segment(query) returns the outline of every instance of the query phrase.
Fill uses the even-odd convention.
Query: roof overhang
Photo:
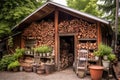
[[[17,28],[17,27],[22,26],[26,24],[30,24],[32,22],[39,20],[43,18],[54,11],[56,8],[60,8],[61,11],[62,9],[62,11],[67,13],[68,11],[68,15],[70,13],[78,14],[76,15],[87,18],[91,20],[97,21],[107,25],[109,25],[109,22],[103,19],[99,18],[95,16],[93,16],[89,14],[81,12],[76,10],[63,5],[53,2],[48,2],[46,3],[40,7],[35,11],[24,19],[18,24],[11,29],[13,30]]]

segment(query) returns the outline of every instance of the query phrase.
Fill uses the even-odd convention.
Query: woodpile
[[[36,42],[37,46],[42,45],[46,45],[50,46],[54,48],[54,46],[55,40],[54,42],[55,38],[55,32],[54,23],[51,21],[46,21],[48,22],[42,21],[38,23],[33,22],[29,27],[25,29],[22,35],[26,38],[24,39],[36,39]]]
[[[25,29],[22,35],[24,38],[25,39],[35,39],[36,41],[36,45],[38,46],[45,45],[52,46],[50,47],[54,48],[55,42],[55,31],[54,22],[52,21],[42,21],[40,22],[33,22],[29,27]],[[96,39],[97,37],[97,29],[96,24],[89,23],[81,19],[74,19],[70,20],[65,20],[60,22],[58,26],[59,27],[58,30],[59,33],[75,33],[77,34],[77,38],[78,40],[81,39]],[[64,69],[70,65],[72,65],[73,61],[74,55],[68,51],[61,50],[60,55],[60,65],[61,69]],[[97,41],[91,42],[87,41],[85,42],[80,42],[77,44],[77,48],[79,49],[81,48],[92,49],[96,49],[97,47]]]
[[[79,20],[78,19],[75,19],[71,20],[65,20],[61,22],[60,21],[59,28],[59,33],[77,33],[79,29]]]
[[[81,20],[77,19],[72,19],[74,20],[65,20],[61,22],[60,21],[59,28],[59,33],[78,33],[78,39],[83,38],[97,38],[97,34],[96,36],[97,33],[96,24],[91,24],[87,22],[80,19]]]
[[[89,38],[87,39],[92,38],[97,38],[97,34],[96,36],[97,32],[96,25],[95,24],[91,24],[84,22],[84,25],[83,23],[79,29],[78,38],[78,39],[83,38]]]
[[[73,63],[73,58],[74,58],[73,54],[68,52],[67,50],[63,50],[60,56],[60,69],[64,69],[72,65]]]
[[[97,49],[97,42],[91,43],[93,42],[88,42],[84,43],[80,42],[78,45],[78,48],[81,49],[91,49],[92,50]]]

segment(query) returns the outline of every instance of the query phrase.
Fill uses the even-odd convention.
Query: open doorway
[[[74,48],[74,36],[60,36],[59,40],[60,38],[60,69],[62,70],[67,68],[73,65],[74,59],[74,54],[75,56],[74,51],[75,53]]]

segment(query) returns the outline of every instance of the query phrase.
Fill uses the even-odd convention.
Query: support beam
[[[100,27],[100,22],[97,22],[97,31],[98,39],[97,37],[98,42],[98,46],[101,42],[102,40],[101,28]]]
[[[24,48],[25,46],[24,40],[21,34],[21,48]]]
[[[55,30],[55,58],[56,68],[57,66],[59,70],[59,55],[58,52],[59,54],[58,49],[58,39],[59,41],[58,32],[58,17],[59,13],[58,10],[55,10],[54,18]]]

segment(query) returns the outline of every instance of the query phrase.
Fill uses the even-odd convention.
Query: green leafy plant
[[[35,52],[40,53],[45,53],[52,52],[52,48],[48,46],[44,45],[42,46],[37,47],[33,50],[35,50]]]
[[[112,53],[108,55],[108,60],[112,61],[116,60],[116,55]]]
[[[15,61],[16,60],[14,56],[12,55],[7,55],[3,56],[3,57],[0,62],[0,70],[2,71],[7,69],[7,67],[10,63]]]
[[[94,55],[97,56],[101,56],[102,57],[106,55],[110,55],[108,54],[112,53],[112,48],[102,43],[100,43],[99,47],[98,45],[98,50],[96,51],[94,51]]]
[[[20,48],[16,48],[15,53],[12,55],[17,59],[23,56],[25,52],[25,49],[21,48],[20,50]]]
[[[12,36],[9,36],[8,43],[9,48],[10,47],[13,47],[13,40]]]
[[[0,61],[0,70],[2,70],[2,71],[7,69],[8,65],[13,62],[18,61],[18,59],[24,55],[25,50],[23,49],[18,48],[16,49],[14,54],[11,54],[3,56],[3,57]]]
[[[10,70],[20,66],[20,63],[17,61],[13,62],[12,62],[8,65],[7,69]]]

